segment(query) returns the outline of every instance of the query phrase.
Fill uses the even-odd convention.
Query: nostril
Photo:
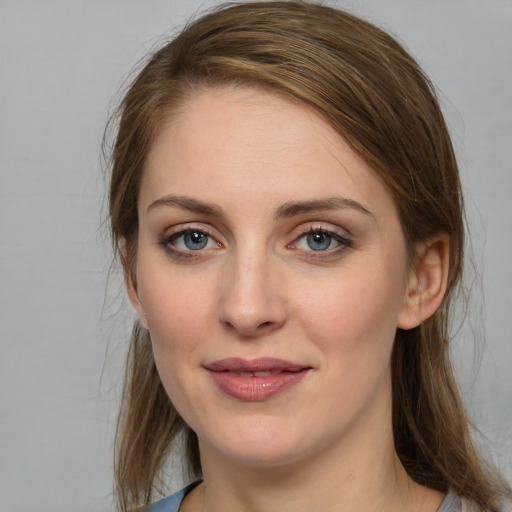
[[[264,322],[260,324],[259,324],[258,328],[266,327],[266,326],[271,324],[271,322],[270,321],[266,321]]]

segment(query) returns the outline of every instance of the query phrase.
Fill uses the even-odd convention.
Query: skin
[[[399,219],[390,194],[375,173],[330,126],[308,109],[261,90],[227,89],[205,90],[192,96],[162,129],[150,151],[144,171],[139,198],[139,231],[136,276],[128,279],[128,292],[143,324],[150,330],[157,367],[166,391],[180,414],[198,435],[205,482],[188,495],[180,510],[264,511],[437,510],[443,496],[413,483],[407,476],[394,451],[391,423],[391,379],[389,362],[396,327],[411,328],[434,312],[442,299],[447,243],[442,237],[418,247],[418,264],[411,268]],[[217,387],[204,365],[229,356],[252,360],[264,356],[288,360],[310,368],[300,382],[267,400],[249,401],[229,397]],[[204,249],[189,250],[183,232],[203,232]],[[330,243],[327,249],[313,250],[307,233]],[[336,196],[336,207],[324,202]],[[291,202],[307,203],[290,209]]]

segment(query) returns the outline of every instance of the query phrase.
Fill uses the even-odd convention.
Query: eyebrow
[[[287,218],[306,213],[319,210],[329,210],[352,209],[359,211],[365,215],[374,216],[371,212],[358,202],[348,198],[334,196],[329,198],[289,202],[285,203],[278,208],[274,215],[275,219]],[[162,206],[173,206],[188,210],[198,214],[219,217],[223,216],[223,212],[221,207],[215,204],[201,201],[188,196],[181,196],[169,195],[158,199],[152,202],[147,208],[146,212],[148,213],[155,208]]]
[[[294,216],[318,210],[329,210],[354,209],[360,212],[373,217],[373,214],[366,208],[358,202],[348,198],[335,196],[323,199],[301,201],[287,202],[278,208],[274,216],[277,219]]]
[[[158,199],[151,203],[147,208],[146,213],[148,213],[153,209],[160,206],[176,206],[186,210],[192,211],[192,212],[204,215],[217,216],[222,216],[222,209],[218,206],[212,203],[208,203],[186,196],[179,196],[169,195]]]

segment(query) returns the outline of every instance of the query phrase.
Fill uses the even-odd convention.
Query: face
[[[206,90],[193,96],[162,129],[149,154],[139,194],[139,235],[135,282],[128,289],[143,324],[150,330],[155,358],[164,387],[181,416],[198,435],[202,456],[251,465],[286,465],[328,451],[369,449],[392,444],[390,358],[395,331],[402,315],[408,286],[408,266],[405,242],[392,198],[377,176],[330,126],[306,108],[265,92],[248,89]]]

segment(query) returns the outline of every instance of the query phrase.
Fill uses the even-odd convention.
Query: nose
[[[253,257],[241,257],[227,266],[221,286],[221,297],[219,303],[219,319],[223,327],[244,337],[256,337],[270,333],[282,327],[286,321],[287,313],[280,276],[279,268],[273,268],[267,256]]]

